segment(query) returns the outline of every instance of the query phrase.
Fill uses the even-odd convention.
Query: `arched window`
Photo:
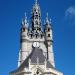
[[[50,34],[48,34],[48,37],[50,37]]]
[[[50,31],[50,28],[48,28],[48,31]]]
[[[23,28],[22,31],[25,32],[25,28]]]

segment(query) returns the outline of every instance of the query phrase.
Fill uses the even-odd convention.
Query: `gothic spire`
[[[39,0],[35,0],[35,4],[37,5],[38,1]]]
[[[25,26],[27,23],[27,18],[26,13],[25,11],[25,16],[24,21],[25,19]]]
[[[32,12],[32,16],[31,20],[32,24],[32,30],[35,31],[41,31],[41,15],[40,6],[38,4],[38,0],[35,0],[35,4],[33,5]]]
[[[46,23],[48,23],[49,24],[48,13],[47,11],[46,18]]]
[[[28,25],[27,20],[26,11],[23,19],[22,17],[22,26],[27,28]]]
[[[46,17],[45,26],[45,30],[50,30],[51,26],[51,18],[49,21],[48,13],[46,13]]]
[[[50,23],[51,25],[51,21],[52,21],[50,17]]]
[[[50,26],[51,24],[51,18],[49,21],[48,14],[47,12],[46,17],[46,25],[48,25],[48,27],[52,27]]]

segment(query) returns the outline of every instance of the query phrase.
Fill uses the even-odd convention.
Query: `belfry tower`
[[[41,12],[40,7],[37,1],[38,0],[35,0],[35,2],[33,6],[31,15],[32,15],[30,20],[31,22],[30,24],[28,23],[26,13],[25,16],[22,20],[21,26],[22,25],[20,33],[20,48],[19,53],[18,64],[18,68],[15,70],[11,72],[10,71],[10,75],[63,75],[63,73],[62,73],[57,70],[56,71],[54,59],[53,46],[53,39],[52,34],[51,19],[49,20],[48,14],[47,12],[45,21],[44,25],[44,29],[42,26],[43,26],[41,20]]]

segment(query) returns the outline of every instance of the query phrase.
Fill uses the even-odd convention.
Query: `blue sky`
[[[39,0],[40,8],[41,6],[42,20],[42,24],[44,21],[46,16],[46,12],[50,13],[49,14],[49,18],[53,19],[52,20],[53,36],[54,42],[53,46],[55,57],[56,68],[60,71],[61,71],[65,74],[63,75],[75,75],[75,0]],[[21,24],[22,16],[23,18],[25,12],[27,12],[28,21],[30,19],[32,6],[34,4],[34,0],[0,0],[0,75],[8,75],[10,71],[11,71],[17,68],[18,50],[19,52],[20,46],[20,34],[19,36],[20,32]]]

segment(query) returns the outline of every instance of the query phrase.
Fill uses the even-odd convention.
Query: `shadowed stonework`
[[[51,26],[52,22],[51,24],[51,18],[49,22],[48,13],[47,14],[45,22],[44,28],[42,28],[41,15],[41,10],[39,5],[37,1],[38,0],[36,0],[33,6],[32,11],[32,16],[30,20],[31,20],[31,23],[30,24],[28,23],[26,14],[25,13],[25,18],[22,19],[22,25],[20,33],[21,31],[21,39],[20,41],[21,47],[19,51],[18,67],[17,69],[11,72],[10,71],[10,75],[62,75],[64,74],[56,70],[55,65],[54,58],[53,45],[53,41],[52,30]],[[30,25],[29,26],[29,27],[26,26]]]

